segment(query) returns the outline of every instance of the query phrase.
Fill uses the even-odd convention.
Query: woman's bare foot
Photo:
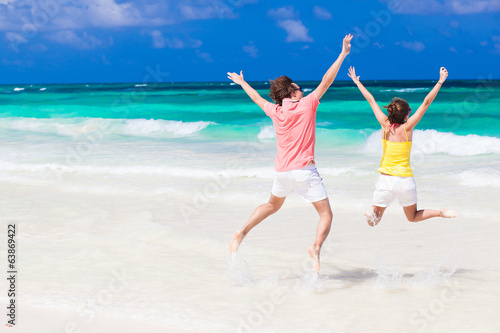
[[[313,246],[312,246],[308,248],[308,252],[311,257],[313,261],[313,265],[312,268],[313,272],[318,273],[320,269],[320,267],[319,252],[313,248],[315,247]]]
[[[454,218],[459,216],[459,214],[457,212],[449,210],[445,208],[441,208],[440,212],[440,216],[444,218]]]
[[[367,222],[370,226],[374,227],[375,226],[380,222],[380,218],[377,217],[374,211],[368,211],[364,213],[364,217],[365,215],[367,218]]]
[[[241,231],[237,231],[234,235],[230,242],[229,247],[229,251],[232,253],[236,252],[238,249],[238,248],[244,237]]]

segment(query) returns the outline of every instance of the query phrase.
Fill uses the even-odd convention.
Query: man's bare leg
[[[417,204],[409,206],[403,208],[408,221],[413,222],[417,222],[425,220],[431,218],[436,217],[451,218],[459,216],[456,212],[443,208],[440,210],[425,209],[421,210],[417,210]]]
[[[313,260],[313,271],[317,273],[320,268],[320,251],[323,244],[329,233],[331,227],[332,219],[332,213],[328,197],[324,199],[313,203],[312,203],[315,208],[320,216],[320,220],[317,228],[316,237],[313,245],[309,247],[308,251]]]
[[[239,246],[244,238],[250,230],[266,218],[279,210],[285,201],[286,197],[278,197],[272,194],[267,204],[259,205],[251,215],[244,227],[238,231],[236,231],[229,245],[229,251],[233,253],[237,251]]]

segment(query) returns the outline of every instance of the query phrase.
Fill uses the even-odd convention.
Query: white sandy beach
[[[498,207],[498,155],[459,156],[428,154],[415,161],[414,171],[419,193],[419,206],[432,208],[449,207],[462,214],[458,219],[435,219],[413,224],[406,221],[397,202],[388,209],[381,224],[375,228],[367,226],[362,214],[370,204],[379,156],[373,154],[319,149],[318,168],[328,189],[334,213],[333,228],[322,252],[322,268],[318,279],[310,274],[311,262],[306,250],[313,240],[318,219],[313,207],[294,194],[287,199],[281,210],[249,233],[236,256],[228,256],[227,245],[235,230],[241,227],[256,206],[267,200],[272,182],[274,142],[264,142],[255,146],[255,153],[249,153],[247,144],[167,145],[161,142],[101,144],[75,163],[68,164],[63,143],[43,152],[43,160],[37,158],[42,144],[24,143],[23,163],[16,163],[14,153],[21,143],[6,143],[2,148],[10,162],[2,161],[0,204],[2,211],[1,239],[6,240],[7,223],[17,225],[18,266],[16,332],[221,332],[495,332],[500,330],[496,310],[500,304],[500,267],[496,254],[500,251]],[[0,304],[7,304],[7,282],[2,278]],[[6,255],[6,243],[2,240],[0,251]],[[486,174],[491,182],[483,182]]]

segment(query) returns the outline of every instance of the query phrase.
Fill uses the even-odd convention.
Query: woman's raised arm
[[[425,113],[430,105],[433,101],[438,93],[442,85],[446,79],[448,75],[446,68],[442,67],[440,69],[440,78],[434,87],[429,93],[424,100],[422,104],[415,113],[415,114],[408,119],[407,124],[407,128],[412,129],[417,125],[422,118]]]
[[[364,86],[359,80],[359,76],[356,76],[355,69],[352,65],[349,69],[348,75],[353,81],[357,86],[365,98],[369,103],[378,121],[383,128],[388,118],[380,108],[372,95]]]

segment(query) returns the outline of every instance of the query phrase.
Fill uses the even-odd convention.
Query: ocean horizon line
[[[70,82],[48,83],[0,83],[0,87],[5,86],[31,86],[35,85],[39,86],[43,85],[47,86],[54,85],[104,85],[127,84],[145,85],[166,84],[196,84],[219,83],[226,83],[229,85],[235,85],[234,83],[228,80],[217,80],[215,81],[175,81],[155,82],[127,81],[105,82]],[[367,83],[386,82],[384,83],[397,82],[437,82],[439,79],[434,78],[432,79],[369,79],[362,81]],[[500,82],[500,79],[486,78],[478,78],[474,79],[448,79],[447,83],[456,82],[483,82],[486,80],[489,82]],[[322,80],[294,80],[294,82],[314,83],[315,82],[319,83]],[[340,83],[353,82],[349,79],[338,79],[333,82],[332,86],[336,83]],[[265,80],[247,80],[248,83],[267,83],[270,79]]]

